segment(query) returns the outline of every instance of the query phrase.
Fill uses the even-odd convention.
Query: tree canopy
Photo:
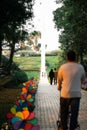
[[[59,38],[59,42],[61,43],[61,48],[65,51],[67,52],[68,49],[72,49],[75,50],[80,57],[80,61],[83,62],[83,55],[86,54],[87,54],[86,47],[87,49],[87,38],[86,34],[87,30],[87,1],[85,0],[78,0],[80,1],[76,0],[57,0],[57,2],[61,2],[62,4],[63,5],[59,8],[58,8],[53,12],[54,16],[54,20],[56,28],[61,31],[61,34]]]
[[[31,19],[33,16],[33,9],[32,9],[34,2],[34,0],[0,0],[0,65],[1,63],[2,49],[2,45],[4,37],[5,37],[7,41],[9,41],[10,46],[11,44],[11,52],[9,62],[9,68],[12,62],[13,58],[14,51],[15,45],[15,44],[18,40],[20,35],[21,27],[22,25],[26,23],[26,20]]]
[[[2,30],[2,33],[0,34],[6,33],[6,31],[11,30],[13,27],[13,25],[16,29],[20,27],[18,26],[20,26],[25,23],[27,19],[31,18],[33,13],[32,12],[32,0],[8,0],[10,1],[6,0],[0,0],[0,30]]]

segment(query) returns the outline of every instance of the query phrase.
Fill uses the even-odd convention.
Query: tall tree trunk
[[[1,66],[2,58],[2,46],[0,41],[0,64]]]
[[[8,74],[10,74],[11,70],[11,65],[12,67],[14,53],[15,47],[15,40],[14,40],[11,47],[11,51],[9,60],[8,65]]]
[[[15,25],[13,23],[13,26],[12,31],[13,29],[12,34],[12,42],[10,55],[8,64],[8,68],[7,69],[9,75],[11,72],[11,68],[13,61],[14,52],[15,48],[15,42],[16,44],[15,40],[16,42],[15,37]]]

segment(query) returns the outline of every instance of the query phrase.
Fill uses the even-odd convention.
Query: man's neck
[[[67,60],[67,63],[76,63],[76,61],[71,61]]]

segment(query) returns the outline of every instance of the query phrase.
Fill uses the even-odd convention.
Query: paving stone
[[[40,130],[58,130],[57,127],[56,121],[58,120],[59,106],[60,93],[57,89],[57,85],[51,85],[48,83],[46,83],[42,82],[44,83],[39,83],[37,93],[35,99],[36,99],[35,102],[35,110],[36,116],[38,119],[38,123],[40,126]],[[80,130],[87,130],[87,100],[86,102],[87,98],[87,91],[83,90],[82,91],[82,95],[80,107],[79,118]]]

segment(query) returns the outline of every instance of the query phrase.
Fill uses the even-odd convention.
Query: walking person
[[[58,84],[57,83],[57,71],[55,67],[54,69],[54,85]]]
[[[68,120],[69,106],[71,107],[71,111],[70,122],[69,130],[75,130],[76,126],[77,128],[78,118],[79,110],[81,94],[81,84],[85,79],[85,74],[84,67],[80,64],[76,63],[76,55],[74,51],[69,51],[67,54],[67,62],[65,64],[61,65],[58,71],[58,90],[62,91],[60,93],[60,112],[61,128],[58,130],[68,130]]]
[[[50,83],[52,85],[54,77],[54,73],[52,68],[49,73]]]

